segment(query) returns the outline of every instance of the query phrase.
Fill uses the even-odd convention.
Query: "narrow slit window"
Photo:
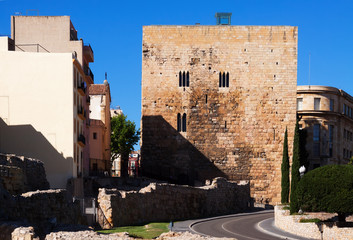
[[[225,80],[226,77],[224,72],[223,74],[223,78],[222,87],[225,87],[226,85],[226,78]]]
[[[184,112],[182,119],[182,132],[186,132],[186,128],[187,130],[186,125],[186,115]]]
[[[226,87],[229,87],[229,72],[227,72],[226,77]]]
[[[179,75],[179,87],[183,86],[182,85],[182,75],[180,70]]]
[[[229,87],[229,72],[220,72],[219,75],[219,87]]]
[[[187,86],[186,85],[186,75],[184,71],[183,73],[183,87]]]
[[[177,131],[180,132],[181,130],[181,115],[179,112],[177,115]]]
[[[208,95],[206,93],[205,97],[205,101],[207,105],[208,99]]]
[[[180,70],[179,75],[179,87],[189,87],[190,83],[190,76],[188,70],[187,72],[183,71],[182,73]]]

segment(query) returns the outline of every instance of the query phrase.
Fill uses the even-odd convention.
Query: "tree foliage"
[[[282,176],[281,185],[281,203],[288,203],[289,201],[289,189],[290,185],[289,174],[289,164],[288,145],[288,138],[287,129],[286,127],[283,145],[283,153],[281,169]]]
[[[296,197],[295,201],[300,208],[305,211],[319,212],[322,211],[333,213],[338,213],[339,221],[345,221],[345,216],[353,213],[353,165],[328,165],[313,170],[304,175],[297,187],[295,197]]]
[[[299,125],[298,120],[297,120],[295,128],[294,138],[293,147],[293,155],[291,173],[291,184],[290,205],[290,213],[292,214],[298,211],[299,207],[296,201],[297,197],[296,199],[295,193],[296,194],[295,190],[300,180],[300,175],[299,171],[300,165],[300,155],[301,157],[300,148],[300,138]]]
[[[121,171],[123,175],[124,175],[127,168],[128,154],[134,149],[134,145],[139,141],[140,131],[136,129],[135,123],[129,120],[127,120],[127,116],[123,114],[119,114],[121,115],[114,116],[111,120],[111,159],[113,160],[120,155],[122,160],[121,167],[122,167]]]

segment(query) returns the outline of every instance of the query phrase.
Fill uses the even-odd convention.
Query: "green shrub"
[[[311,171],[304,175],[300,182],[298,184],[295,194],[294,193],[296,199],[293,199],[301,209],[305,211],[318,212],[323,211],[338,214],[339,221],[345,221],[345,215],[353,213],[353,165],[330,165],[321,167]]]
[[[286,127],[283,145],[283,153],[281,169],[282,176],[281,183],[281,203],[288,203],[289,201],[289,189],[290,185],[289,174],[289,163],[288,146],[287,129]]]
[[[298,120],[297,120],[295,128],[294,138],[293,147],[293,157],[292,161],[291,178],[291,183],[290,204],[290,213],[292,214],[298,212],[299,208],[297,201],[296,191],[295,191],[300,180],[300,175],[299,171],[300,165],[300,155],[301,157],[300,148],[300,140],[299,125]]]
[[[317,223],[321,222],[321,220],[317,218],[312,218],[314,219],[299,219],[301,220],[298,222],[302,223],[308,223],[312,222]]]

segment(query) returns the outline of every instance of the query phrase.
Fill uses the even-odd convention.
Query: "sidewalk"
[[[281,238],[291,240],[308,240],[308,238],[303,238],[290,233],[284,231],[274,226],[274,218],[269,218],[258,223],[256,227],[258,230],[269,235],[275,236]],[[234,217],[238,217],[257,214],[262,213],[269,213],[274,211],[272,210],[265,210],[257,212],[242,213],[230,215],[216,217],[194,220],[190,220],[179,222],[175,222],[173,228],[172,226],[172,231],[177,232],[183,232],[188,231],[192,233],[199,234],[199,233],[194,232],[191,228],[192,225],[199,222],[203,222],[205,221],[217,219]]]

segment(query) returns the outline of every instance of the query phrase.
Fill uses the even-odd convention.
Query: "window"
[[[180,70],[179,75],[179,87],[189,87],[190,81],[190,79],[189,72],[184,72],[186,71],[182,72]]]
[[[333,125],[329,125],[329,142],[332,143],[333,141],[333,132],[334,126]]]
[[[320,139],[320,124],[315,124],[313,128],[313,141],[319,141]]]
[[[303,110],[303,98],[297,98],[297,110]]]
[[[97,139],[97,133],[95,132],[93,132],[93,139]]]
[[[333,155],[333,133],[334,127],[333,125],[329,125],[329,157],[332,157]]]
[[[320,156],[320,124],[315,124],[313,127],[313,156],[317,157]]]
[[[177,115],[177,131],[180,132],[181,132],[181,115],[179,112]]]
[[[180,132],[186,132],[186,114],[184,113],[181,118],[181,114],[179,112],[177,115],[177,131]]]
[[[229,74],[227,71],[227,73],[225,72],[221,73],[223,72],[219,72],[219,87],[229,87]]]
[[[186,115],[184,112],[182,119],[182,132],[186,132]]]
[[[314,98],[314,110],[320,110],[320,98]]]
[[[330,111],[334,111],[334,100],[332,99],[330,99]]]

